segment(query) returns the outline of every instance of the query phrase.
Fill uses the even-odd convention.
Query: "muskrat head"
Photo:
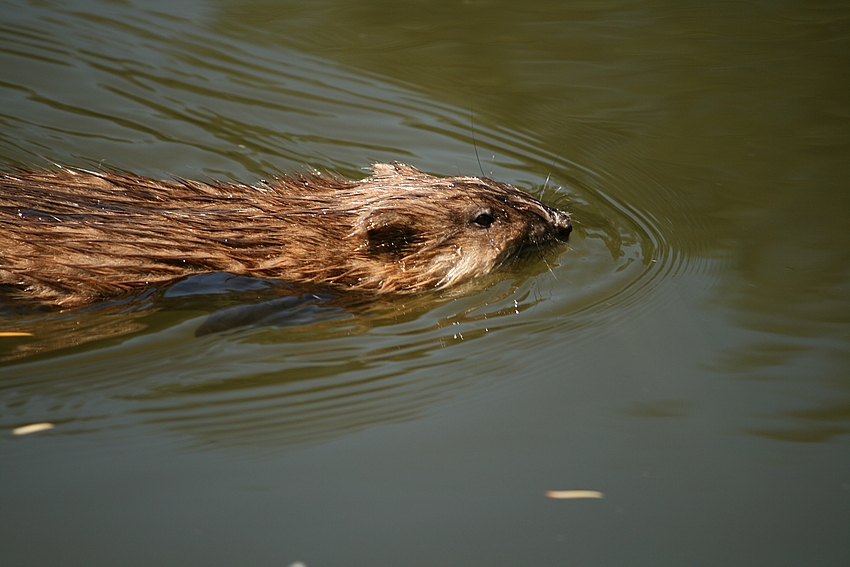
[[[363,187],[373,190],[372,194],[379,196],[383,193],[387,198],[378,198],[362,211],[352,235],[358,240],[357,255],[368,267],[359,283],[365,287],[376,287],[384,291],[418,291],[452,285],[489,273],[517,257],[541,252],[555,241],[566,241],[571,229],[571,219],[567,213],[548,207],[512,186],[481,177],[438,178],[422,173],[413,167],[400,164],[376,164],[373,168],[374,175],[363,182]]]

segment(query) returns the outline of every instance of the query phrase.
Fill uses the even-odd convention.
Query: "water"
[[[398,5],[379,2],[3,2],[0,6],[0,148],[3,164],[110,166],[152,176],[254,180],[278,171],[318,169],[360,179],[371,162],[400,160],[439,175],[486,173],[572,212],[577,225],[569,246],[533,265],[458,289],[339,312],[309,300],[258,324],[196,335],[217,314],[278,297],[266,283],[214,276],[183,282],[163,295],[76,312],[3,316],[4,329],[30,329],[35,337],[0,338],[0,552],[3,565],[292,565],[792,565],[844,565],[850,557],[850,333],[850,191],[850,13],[842,3],[646,3],[476,2]],[[545,490],[599,489],[603,500],[551,500]],[[53,430],[16,437],[15,426],[51,421]]]

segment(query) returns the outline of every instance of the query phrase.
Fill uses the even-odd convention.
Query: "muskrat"
[[[538,253],[557,241],[566,241],[572,227],[569,214],[544,205],[513,186],[482,177],[434,177],[406,164],[373,164],[371,176],[358,182],[318,173],[280,176],[251,185],[217,181],[205,183],[178,178],[165,182],[114,170],[92,171],[71,168],[37,171],[23,169],[0,175],[0,282],[44,303],[70,307],[128,293],[143,286],[206,272],[221,272],[387,293],[410,293],[450,286],[487,273],[529,252]]]

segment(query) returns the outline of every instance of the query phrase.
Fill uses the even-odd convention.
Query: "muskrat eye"
[[[472,222],[483,228],[488,228],[495,220],[494,216],[488,212],[484,212],[479,214]]]

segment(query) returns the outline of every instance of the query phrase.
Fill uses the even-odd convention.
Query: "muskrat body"
[[[161,181],[116,171],[88,171],[67,168],[45,171],[20,170],[0,176],[0,284],[13,287],[38,300],[60,306],[76,306],[127,293],[139,287],[206,272],[222,272],[283,280],[295,283],[327,284],[377,292],[408,293],[450,286],[489,272],[530,251],[538,253],[556,241],[566,241],[572,227],[569,214],[548,207],[516,188],[481,177],[433,177],[405,164],[374,164],[371,176],[359,182],[318,174],[283,176],[254,185],[183,180]]]

